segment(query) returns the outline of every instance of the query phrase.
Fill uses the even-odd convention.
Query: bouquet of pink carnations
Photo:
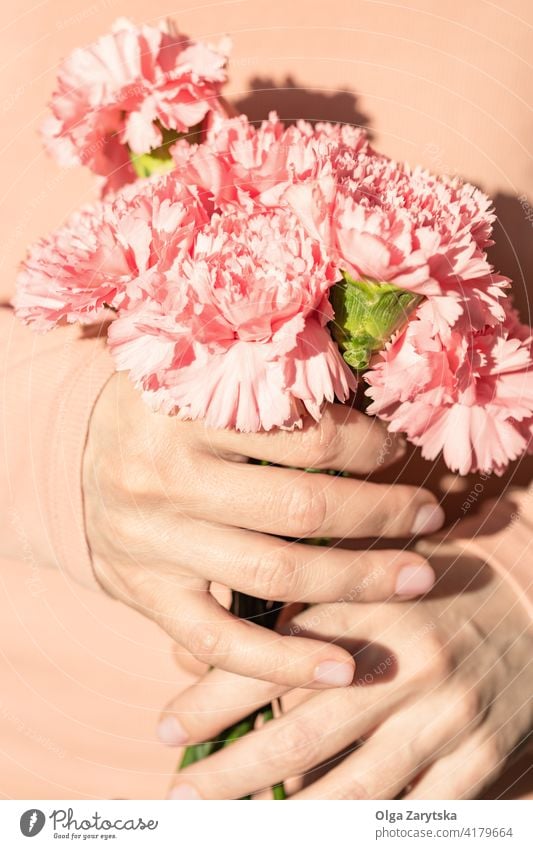
[[[372,149],[362,129],[328,124],[284,126],[274,113],[257,128],[244,117],[228,118],[218,96],[225,77],[226,49],[203,47],[166,29],[136,28],[123,22],[93,47],[75,52],[61,71],[59,90],[52,99],[54,118],[47,130],[48,146],[64,161],[85,162],[106,179],[104,199],[74,213],[60,229],[31,248],[19,277],[15,308],[22,320],[43,331],[63,322],[109,322],[107,340],[118,370],[126,370],[152,409],[184,419],[203,419],[209,427],[252,431],[299,427],[307,415],[318,421],[327,402],[354,403],[356,386],[366,387],[367,413],[385,420],[391,431],[404,433],[430,460],[442,453],[450,470],[499,474],[529,447],[533,423],[533,342],[530,328],[521,323],[509,300],[509,280],[494,272],[487,257],[494,217],[490,200],[473,186],[396,162]],[[236,596],[233,611],[274,624],[275,615],[263,602]],[[188,763],[252,728],[257,714],[224,737],[187,752]]]

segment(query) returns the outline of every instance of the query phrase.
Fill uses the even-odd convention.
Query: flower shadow
[[[246,114],[252,122],[258,123],[267,117],[270,111],[275,110],[285,123],[291,124],[302,118],[314,124],[321,121],[342,123],[365,128],[370,137],[370,117],[359,108],[356,94],[349,89],[343,90],[328,88],[320,89],[309,89],[302,85],[291,75],[287,75],[281,82],[275,82],[273,78],[257,76],[249,80],[250,92],[234,102],[235,109]]]

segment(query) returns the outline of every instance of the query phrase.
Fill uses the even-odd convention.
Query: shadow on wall
[[[524,322],[533,325],[533,197],[527,199],[522,195],[518,197],[505,194],[497,194],[494,198],[497,219],[494,230],[495,245],[489,249],[489,256],[495,268],[512,280],[515,303]]]
[[[351,124],[365,128],[372,139],[371,118],[360,109],[357,95],[348,89],[340,91],[329,89],[319,90],[302,87],[293,76],[289,75],[278,84],[270,77],[253,77],[249,83],[250,92],[235,102],[235,107],[249,116],[250,120],[257,123],[266,118],[271,110],[275,110],[286,123],[293,123],[302,118],[311,122],[325,121]],[[497,216],[495,228],[495,244],[489,252],[494,267],[512,280],[516,304],[524,321],[533,325],[533,197],[528,199],[499,193],[494,199]]]
[[[269,77],[253,77],[250,82],[250,92],[235,102],[235,107],[257,123],[266,118],[270,110],[275,110],[286,123],[293,123],[302,118],[314,123],[321,121],[345,123],[365,128],[371,139],[370,117],[359,108],[357,95],[349,90],[311,90],[299,85],[294,76],[288,76],[278,83]],[[514,299],[523,321],[533,325],[533,199],[498,193],[494,199],[497,218],[494,230],[495,245],[489,249],[489,256],[496,270],[509,277],[513,282]],[[402,471],[402,482],[426,486],[443,495],[448,516],[452,520],[460,515],[460,507],[469,488],[469,478],[464,480],[460,492],[452,493],[442,482],[450,478],[449,472],[441,461],[431,464],[421,459],[417,450],[413,450]],[[526,457],[510,466],[503,478],[492,477],[484,483],[483,497],[479,499],[479,508],[487,497],[493,497],[505,490],[507,486],[526,486],[533,480],[533,457]],[[374,478],[390,480],[390,472]],[[475,483],[476,477],[470,479]]]
[[[294,123],[299,119],[304,119],[312,123],[323,121],[343,123],[364,127],[371,138],[370,118],[358,108],[357,97],[352,91],[334,89],[312,90],[301,87],[292,76],[288,75],[281,83],[275,83],[272,78],[254,77],[249,84],[251,92],[235,102],[236,109],[244,113],[254,122],[259,122],[268,116],[269,111],[275,110],[285,123]]]

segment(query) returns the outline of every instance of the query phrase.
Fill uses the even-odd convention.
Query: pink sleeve
[[[32,567],[50,566],[58,568],[86,586],[97,587],[84,530],[83,501],[81,481],[82,460],[91,412],[98,396],[113,371],[113,365],[102,338],[83,338],[78,327],[63,327],[43,336],[37,335],[20,324],[9,308],[3,306],[0,310],[0,353],[2,450],[0,457],[0,555],[26,561]]]

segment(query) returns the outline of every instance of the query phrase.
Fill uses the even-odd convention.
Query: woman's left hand
[[[253,794],[294,776],[304,776],[291,799],[392,799],[402,793],[413,799],[451,799],[474,798],[496,778],[531,729],[531,662],[533,643],[528,617],[514,590],[479,557],[469,554],[456,542],[438,547],[430,559],[440,578],[433,595],[407,605],[393,602],[367,605],[340,602],[315,606],[296,616],[285,629],[290,633],[332,640],[349,649],[357,662],[356,677],[353,687],[324,692],[292,691],[281,716],[177,775],[169,796],[174,799],[236,799]],[[182,694],[169,706],[164,716],[179,722],[193,744],[212,737],[283,692],[280,687],[215,670]]]

